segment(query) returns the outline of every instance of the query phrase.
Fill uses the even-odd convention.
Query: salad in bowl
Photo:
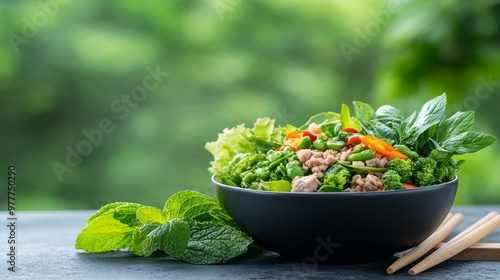
[[[450,116],[446,116],[446,93],[427,101],[419,111],[405,117],[399,109],[389,105],[382,106],[375,110],[369,104],[357,101],[353,102],[354,117],[346,104],[342,104],[340,112],[325,112],[314,115],[304,124],[300,126],[289,124],[282,126],[275,126],[275,120],[266,117],[257,119],[251,129],[242,124],[224,130],[215,141],[206,143],[205,147],[214,157],[209,170],[213,174],[216,181],[225,185],[257,190],[287,192],[358,192],[400,190],[412,189],[446,183],[455,179],[464,160],[455,160],[454,156],[478,151],[494,143],[498,139],[490,134],[471,130],[474,123],[474,111],[458,112]]]

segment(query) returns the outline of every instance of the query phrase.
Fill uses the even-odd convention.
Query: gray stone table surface
[[[266,251],[241,256],[221,265],[194,265],[179,261],[163,255],[146,258],[135,256],[125,251],[97,254],[90,254],[73,249],[77,235],[84,226],[87,218],[96,211],[43,211],[41,212],[17,212],[16,231],[16,272],[8,271],[8,225],[6,212],[0,212],[1,221],[0,236],[0,279],[220,279],[382,279],[500,279],[500,261],[447,261],[416,276],[409,276],[404,268],[392,275],[386,275],[385,270],[397,257],[381,261],[363,264],[343,265],[327,265],[315,266],[292,262],[283,259],[277,254]],[[452,237],[491,211],[500,212],[500,205],[466,206],[454,207],[451,211],[463,213],[466,220],[453,232]],[[480,241],[500,243],[500,228]]]

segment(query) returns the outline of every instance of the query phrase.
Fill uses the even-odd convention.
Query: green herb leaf
[[[400,126],[404,119],[404,118],[401,112],[396,108],[392,106],[386,105],[382,105],[384,106],[379,107],[375,113],[373,119],[386,125],[392,128],[394,128]]]
[[[319,125],[323,123],[337,122],[340,121],[340,114],[333,112],[324,112],[311,116],[310,118],[305,124],[298,128],[301,130],[304,130],[308,128],[310,124],[314,123]]]
[[[373,135],[373,129],[371,123],[372,120],[375,113],[374,109],[373,109],[369,104],[357,101],[353,101],[355,115],[359,122],[362,129],[368,134]]]
[[[136,216],[138,220],[141,224],[162,224],[166,222],[167,218],[163,212],[159,208],[150,206],[146,206],[139,208],[136,212]]]
[[[456,112],[454,115],[440,123],[439,124],[437,130],[435,139],[439,142],[443,141],[451,136],[455,136],[470,130],[474,123],[475,113],[472,111],[468,111],[466,112]]]
[[[132,239],[132,232],[134,228],[126,224],[125,224],[114,218],[114,213],[110,212],[110,213],[103,214],[98,217],[93,219],[82,231],[78,236],[76,241],[75,248],[84,250],[88,252],[103,252],[121,249],[129,247]]]
[[[181,218],[177,219],[173,219],[164,224],[159,226],[149,233],[147,237],[151,239],[155,245],[156,248],[162,250],[166,253],[175,257],[181,255],[185,250],[187,246],[191,236],[191,228],[188,220]]]
[[[102,206],[97,212],[90,216],[88,220],[87,219],[87,224],[89,224],[94,220],[101,216],[109,213],[113,213],[115,219],[127,225],[132,226],[138,225],[138,222],[136,218],[136,211],[141,207],[143,207],[143,205],[135,203],[121,202],[112,203]]]
[[[342,126],[342,128],[353,128],[359,131],[361,127],[359,122],[355,117],[351,117],[350,115],[350,111],[349,107],[345,104],[342,104],[341,109],[340,117]]]
[[[432,126],[437,124],[445,118],[447,100],[446,102],[446,95],[444,92],[443,94],[426,102],[422,107],[416,118],[415,122],[405,131],[405,140],[404,144],[410,147],[415,147],[415,143],[420,135]],[[432,134],[430,137],[432,138]]]
[[[274,125],[275,121],[276,120],[265,117],[267,118],[258,118],[254,124],[254,130],[253,128],[254,136],[256,137],[266,141],[271,141],[272,139],[271,135],[272,136],[274,132]]]
[[[130,247],[130,251],[135,255],[147,257],[153,254],[158,248],[158,247],[152,238],[147,235],[161,225],[157,224],[145,224],[138,227],[136,227],[132,234],[132,241]]]
[[[467,131],[458,135],[452,136],[443,141],[440,145],[442,148],[455,154],[460,155],[458,154],[472,153],[476,152],[492,144],[497,141],[497,138],[489,134],[479,132],[471,131]]]
[[[180,254],[172,254],[173,257],[195,264],[209,264],[222,263],[245,252],[250,244],[254,241],[247,235],[241,231],[233,227],[212,222],[208,222],[202,223],[194,221],[190,221],[191,234],[185,250]]]
[[[381,122],[376,121],[372,121],[373,133],[373,135],[379,138],[384,140],[389,143],[391,143],[395,141],[396,137],[395,130],[390,127],[387,125]]]
[[[168,199],[163,210],[168,220],[175,218],[183,218],[194,219],[200,221],[218,221],[218,216],[224,212],[219,204],[213,199],[208,196],[201,194],[201,193],[189,190],[185,190],[176,193]]]

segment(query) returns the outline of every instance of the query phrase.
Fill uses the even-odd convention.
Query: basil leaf
[[[443,94],[426,102],[422,107],[418,114],[416,119],[412,126],[407,129],[404,134],[409,136],[405,140],[405,144],[409,147],[414,147],[417,140],[420,135],[430,127],[437,124],[444,119],[446,111],[446,106],[447,102],[445,92]]]
[[[373,136],[373,129],[371,123],[372,120],[375,113],[374,109],[369,105],[369,104],[357,101],[353,102],[354,107],[354,111],[355,115],[359,122],[361,127],[367,134],[372,134]]]
[[[467,131],[458,135],[452,136],[440,143],[441,147],[446,150],[458,155],[458,154],[473,153],[478,151],[492,144],[497,141],[497,138],[489,134],[479,132],[471,131]]]
[[[372,121],[373,133],[373,135],[379,138],[384,140],[389,143],[390,143],[394,142],[395,136],[396,136],[394,131],[392,128],[385,124],[377,121]]]
[[[454,136],[465,132],[471,129],[474,123],[475,113],[472,111],[465,112],[456,112],[454,115],[440,123],[439,124],[437,130],[435,139],[439,142],[443,141],[451,136]]]
[[[400,111],[394,107],[388,105],[384,105],[380,107],[379,107],[375,113],[373,119],[386,125],[392,128],[395,128],[400,126],[404,119],[404,117]]]

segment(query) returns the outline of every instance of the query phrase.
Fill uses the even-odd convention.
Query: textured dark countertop
[[[193,265],[175,260],[167,256],[156,256],[148,258],[136,257],[126,251],[98,254],[90,254],[74,249],[74,243],[78,234],[85,224],[86,219],[95,211],[49,211],[45,212],[17,212],[16,231],[16,272],[8,272],[8,221],[7,212],[1,212],[0,243],[0,279],[205,279],[348,279],[473,279],[499,279],[500,271],[500,261],[447,261],[416,276],[409,276],[404,268],[392,275],[386,275],[385,270],[396,258],[366,264],[346,265],[331,265],[315,266],[292,262],[282,259],[277,254],[265,251],[256,254],[240,256],[223,265]],[[465,214],[465,221],[454,231],[452,237],[491,211],[500,212],[500,205],[493,206],[473,206],[453,207],[452,212]],[[480,241],[500,243],[500,228]]]

